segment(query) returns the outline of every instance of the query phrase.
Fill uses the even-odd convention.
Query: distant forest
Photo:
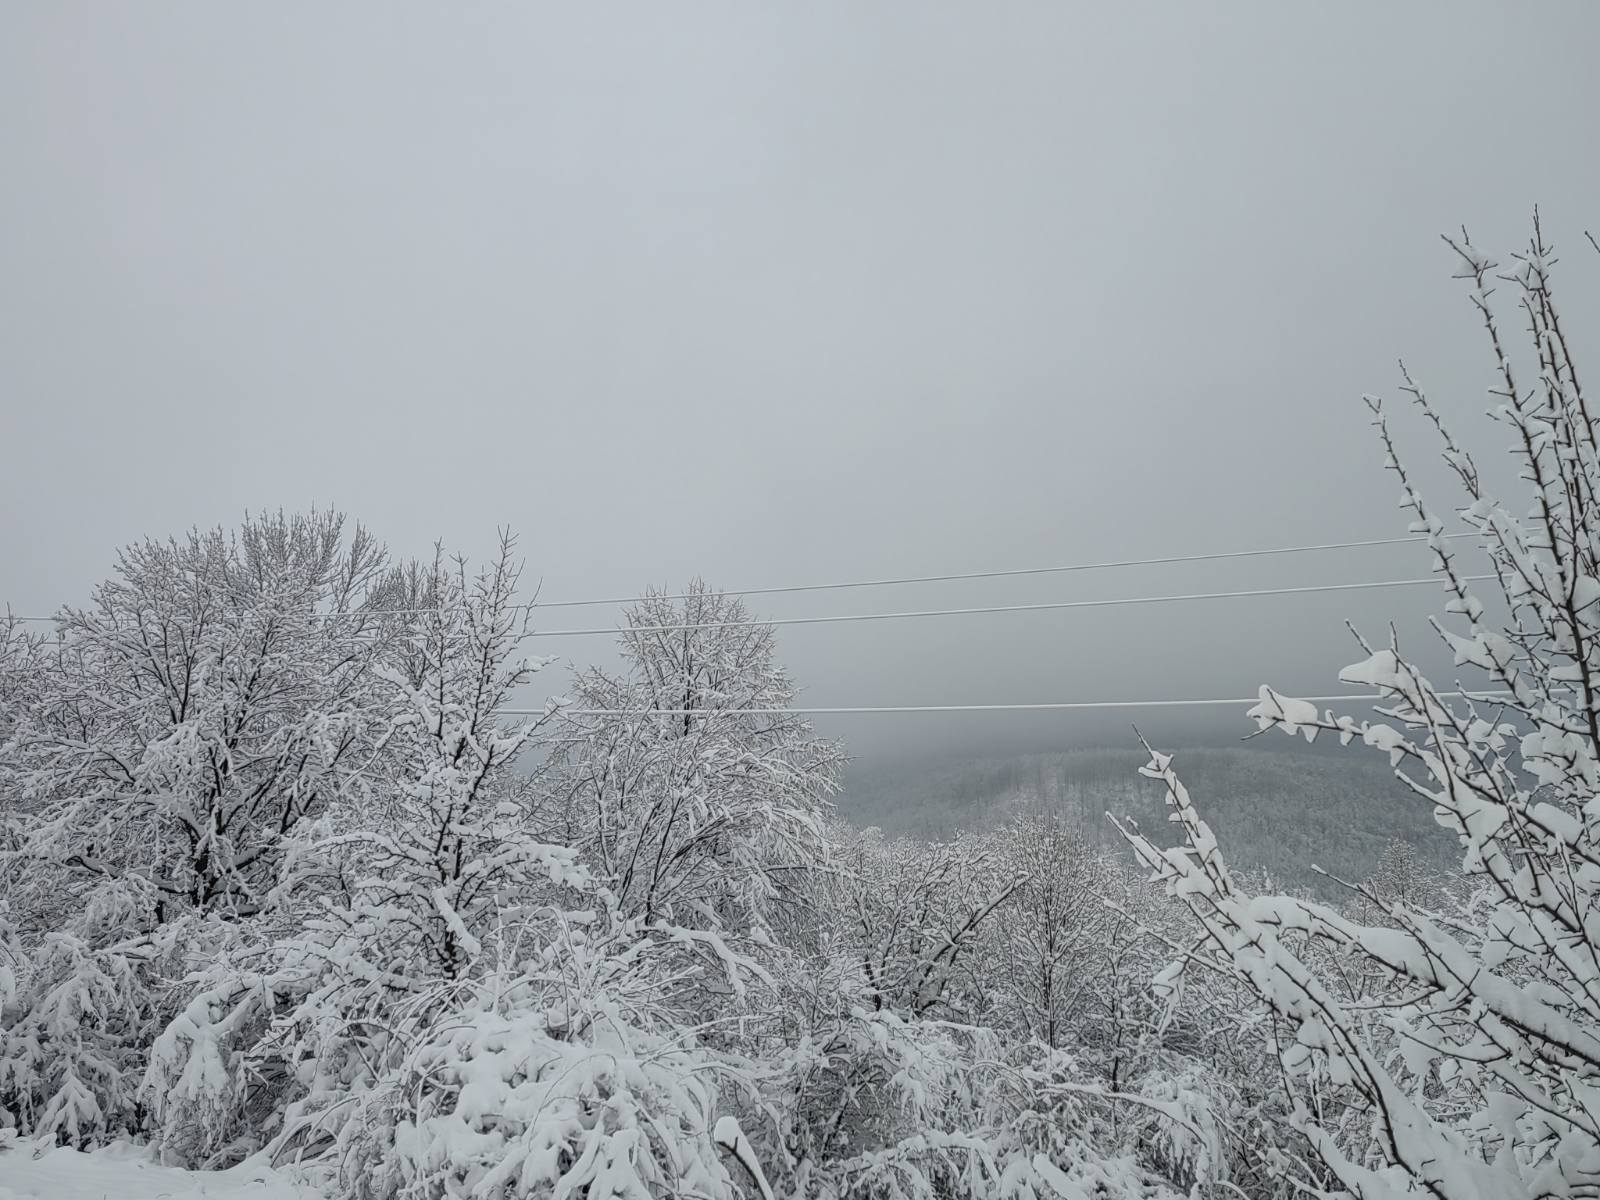
[[[1353,882],[1367,879],[1392,839],[1407,842],[1421,862],[1445,871],[1459,868],[1460,855],[1454,838],[1435,824],[1430,807],[1397,780],[1383,758],[1357,746],[1338,753],[1250,746],[1192,749],[1175,752],[1175,765],[1237,868],[1268,872],[1278,885],[1338,900],[1346,891],[1313,868]],[[1134,749],[1082,749],[1013,757],[945,760],[918,764],[851,769],[837,808],[851,823],[931,839],[987,828],[1016,812],[1037,806],[1070,816],[1089,839],[1110,847],[1123,842],[1105,813],[1134,818],[1143,831],[1164,845],[1181,841],[1180,831],[1168,823],[1161,785],[1138,774],[1147,757]]]

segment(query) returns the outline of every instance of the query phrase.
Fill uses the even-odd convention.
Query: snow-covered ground
[[[0,1151],[0,1200],[327,1200],[324,1192],[292,1180],[262,1163],[247,1162],[226,1171],[187,1171],[157,1165],[139,1148],[117,1147],[86,1154],[71,1149],[53,1148],[34,1158],[32,1145],[24,1143]]]

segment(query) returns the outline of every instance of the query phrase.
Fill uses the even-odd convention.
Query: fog
[[[339,506],[407,554],[445,543],[479,556],[511,525],[546,600],[627,594],[700,576],[727,589],[1060,564],[1400,535],[1405,527],[1360,395],[1394,391],[1401,354],[1475,445],[1498,444],[1484,420],[1487,353],[1438,232],[1463,224],[1488,248],[1519,245],[1536,202],[1568,263],[1563,287],[1575,319],[1595,317],[1600,261],[1580,242],[1600,190],[1592,137],[1600,11],[1590,5],[825,4],[435,9],[417,5],[9,5],[0,21],[0,401],[7,454],[0,476],[0,599],[26,614],[81,600],[123,543],[270,507]],[[1436,592],[1409,589],[784,628],[782,650],[810,705],[903,705],[1249,696],[1262,681],[1301,694],[1337,691],[1336,669],[1357,656],[1343,621],[1421,642]],[[1428,564],[1405,546],[1158,568],[759,597],[758,613],[797,616],[1416,578]],[[819,720],[865,758],[1128,742],[1132,719],[1157,741],[1213,740],[1249,731],[1237,709],[878,716]],[[1404,443],[1449,507],[1426,427],[1397,405]],[[609,659],[607,638],[546,638],[537,649],[581,662]],[[542,613],[544,630],[614,623],[607,609]]]

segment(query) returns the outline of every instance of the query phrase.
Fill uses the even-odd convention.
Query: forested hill
[[[1443,867],[1460,864],[1454,840],[1434,823],[1429,806],[1396,780],[1383,759],[1356,746],[1341,754],[1271,749],[1256,743],[1247,746],[1176,751],[1175,765],[1234,868],[1266,869],[1284,886],[1306,888],[1331,898],[1343,891],[1315,874],[1314,864],[1344,879],[1365,879],[1393,837],[1410,843],[1424,862]],[[853,823],[921,837],[944,837],[959,830],[985,828],[1017,809],[1037,804],[1072,815],[1088,835],[1109,846],[1122,842],[1104,814],[1132,817],[1159,842],[1174,842],[1160,785],[1137,774],[1147,757],[1135,749],[1089,749],[1003,758],[961,759],[851,770],[837,807]]]

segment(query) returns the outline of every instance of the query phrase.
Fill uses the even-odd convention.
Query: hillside
[[[1446,869],[1458,863],[1454,841],[1434,824],[1429,807],[1396,780],[1383,760],[1356,747],[1344,753],[1268,748],[1262,742],[1244,746],[1176,751],[1175,764],[1235,868],[1265,869],[1283,884],[1333,897],[1341,890],[1315,873],[1315,865],[1343,878],[1365,879],[1393,837],[1410,843],[1424,861]],[[1105,813],[1131,817],[1159,841],[1171,841],[1161,788],[1137,774],[1146,757],[1137,750],[1090,749],[1004,758],[979,758],[853,770],[839,801],[840,812],[853,823],[933,838],[988,826],[1016,809],[1036,804],[1071,815],[1091,838],[1111,847],[1121,842]]]

